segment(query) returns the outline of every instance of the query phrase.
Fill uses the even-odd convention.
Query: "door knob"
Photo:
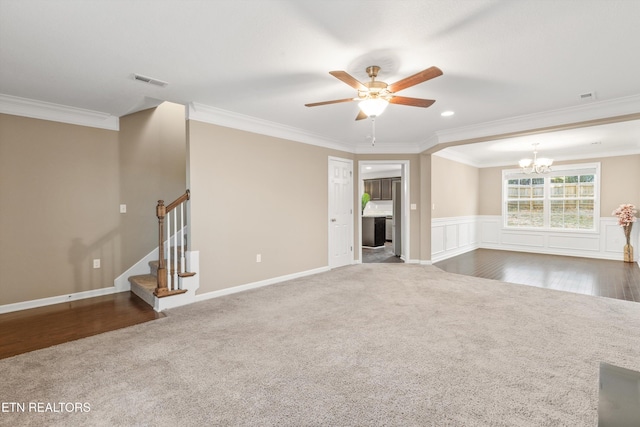
[[[337,221],[336,218],[332,218],[331,221],[332,222],[336,222]]]

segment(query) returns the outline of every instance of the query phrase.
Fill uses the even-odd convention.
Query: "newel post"
[[[159,200],[156,209],[156,215],[158,218],[158,224],[159,232],[158,236],[159,248],[159,264],[157,274],[157,287],[155,290],[154,294],[159,297],[163,296],[168,293],[166,269],[164,255],[164,245],[163,241],[164,235],[164,219],[166,215],[166,208],[163,200]]]

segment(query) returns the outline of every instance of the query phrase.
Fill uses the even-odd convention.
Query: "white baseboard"
[[[40,307],[84,299],[117,293],[121,291],[115,287],[110,287],[106,288],[102,288],[98,289],[51,297],[33,300],[10,304],[2,305],[0,307],[0,314]]]
[[[303,277],[326,272],[331,269],[327,266],[310,270],[277,277],[260,281],[223,289],[202,294],[196,295],[195,302],[197,302],[245,291],[275,284]]]

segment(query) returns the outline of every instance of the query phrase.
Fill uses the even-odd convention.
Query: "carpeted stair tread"
[[[143,289],[144,290],[152,293],[156,289],[157,285],[157,276],[150,274],[131,276],[129,280],[131,284]]]

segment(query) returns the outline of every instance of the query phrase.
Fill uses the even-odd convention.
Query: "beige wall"
[[[601,216],[611,216],[612,211],[621,204],[626,203],[631,203],[640,208],[640,154],[627,156],[604,158],[600,159],[602,180],[601,187]]]
[[[120,244],[119,215],[118,132],[34,119],[0,114],[0,273],[0,305],[68,294],[113,286],[114,277],[122,271],[118,258]],[[94,270],[91,263],[94,258],[100,258],[102,267]]]
[[[158,107],[121,118],[120,132],[0,114],[0,272],[0,305],[15,303],[112,287],[115,278],[157,246],[157,222],[154,209],[158,199],[165,198],[171,202],[186,190],[186,132],[183,106],[166,103]],[[119,204],[127,204],[127,214],[119,214]],[[93,259],[101,259],[101,269],[93,269]]]
[[[479,169],[471,166],[440,157],[432,154],[432,171],[431,200],[432,218],[443,218],[459,216],[469,216],[478,215],[479,211],[480,188]]]
[[[120,216],[122,233],[124,237],[121,255],[122,264],[126,270],[158,246],[158,234],[155,207],[158,200],[162,199],[168,204],[184,193],[186,189],[186,127],[184,106],[171,103],[164,103],[157,107],[132,114],[121,118],[119,135],[120,203],[127,205],[127,213]]]
[[[557,165],[564,164],[575,164],[601,162],[601,196],[600,213],[601,217],[610,217],[611,213],[619,204],[630,203],[640,206],[640,154],[634,155],[570,161],[556,162]],[[501,215],[501,191],[502,169],[510,169],[506,167],[480,169],[481,196],[480,209],[480,215]]]
[[[192,249],[200,252],[200,294],[328,266],[328,155],[350,159],[354,155],[319,147],[194,121],[188,121],[188,136],[190,171]],[[256,254],[262,254],[262,263],[256,263]]]
[[[509,169],[506,167],[493,167],[491,168],[481,168],[479,171],[479,192],[480,196],[479,201],[479,215],[501,215],[502,213],[501,207],[502,199],[502,169]]]

